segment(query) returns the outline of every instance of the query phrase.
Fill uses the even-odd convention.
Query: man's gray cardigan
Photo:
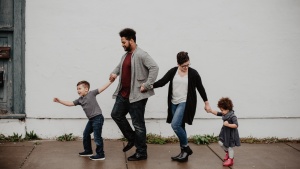
[[[155,94],[154,93],[152,86],[155,81],[157,77],[159,69],[158,65],[156,63],[147,52],[143,51],[141,48],[137,47],[135,48],[137,49],[133,52],[131,62],[131,86],[129,98],[129,102],[132,103],[149,97]],[[121,89],[121,80],[122,68],[123,62],[127,54],[127,53],[122,56],[121,61],[113,71],[114,74],[119,75],[119,83],[117,88],[113,95],[114,100],[115,99]],[[140,88],[143,83],[144,83],[144,87],[148,90],[146,92],[142,93],[140,92]]]

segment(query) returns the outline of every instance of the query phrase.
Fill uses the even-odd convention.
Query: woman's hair
[[[88,88],[89,90],[90,86],[89,82],[88,82],[84,80],[79,82],[78,81],[77,86],[78,86],[82,84],[83,86]]]
[[[136,41],[136,33],[133,29],[129,28],[126,28],[124,29],[119,32],[119,34],[121,38],[123,37],[127,38],[125,39],[128,40],[133,39],[135,43]]]
[[[188,61],[189,61],[189,59],[188,52],[181,51],[181,53],[180,51],[177,55],[177,63],[180,65]]]
[[[225,110],[230,110],[230,112],[233,108],[233,104],[231,100],[227,97],[224,98],[223,96],[218,102],[218,106],[221,110],[221,108]]]

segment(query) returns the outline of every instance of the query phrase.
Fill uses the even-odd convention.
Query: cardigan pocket
[[[137,80],[137,87],[141,87],[142,84],[146,82],[146,78],[144,77],[137,77],[136,82]]]

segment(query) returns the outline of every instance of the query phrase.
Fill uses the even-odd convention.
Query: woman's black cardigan
[[[204,102],[208,100],[206,94],[205,90],[202,84],[201,78],[197,71],[194,69],[189,67],[188,70],[188,88],[186,104],[185,111],[184,110],[183,124],[184,126],[184,123],[188,123],[190,126],[192,123],[195,115],[197,102],[196,87]],[[168,83],[169,81],[168,100],[168,110],[167,123],[171,123],[173,117],[171,107],[171,101],[173,88],[173,79],[177,71],[178,67],[175,67],[171,69],[160,79],[153,84],[153,88],[157,88],[162,87]]]

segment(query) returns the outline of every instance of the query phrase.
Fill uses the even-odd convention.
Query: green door
[[[25,0],[0,0],[0,119],[7,118],[25,118],[25,74],[24,72],[25,68],[24,60],[25,52],[25,37],[24,33],[25,23],[24,25],[25,17]]]
[[[4,58],[0,57],[0,114],[11,113],[13,112],[12,105],[12,95],[13,97],[12,88],[12,81],[13,83],[12,74],[12,59],[11,57],[13,53],[10,49],[10,58]],[[11,49],[12,47],[12,35],[13,34],[9,33],[0,32],[0,56],[2,56],[1,53],[7,52],[3,50],[9,48]]]

